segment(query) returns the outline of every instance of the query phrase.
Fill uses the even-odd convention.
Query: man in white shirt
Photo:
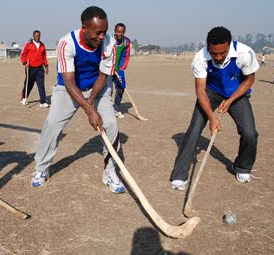
[[[172,189],[184,190],[188,182],[188,173],[195,151],[198,141],[205,126],[208,120],[211,133],[221,130],[221,125],[218,117],[214,114],[214,110],[218,108],[219,113],[224,114],[228,112],[235,122],[240,138],[240,143],[237,157],[231,167],[235,174],[238,181],[245,183],[250,181],[250,173],[256,158],[258,134],[255,127],[255,122],[252,109],[249,100],[251,91],[251,87],[255,79],[255,73],[259,68],[255,53],[251,48],[239,42],[233,41],[229,30],[223,27],[215,27],[208,33],[207,40],[207,45],[197,53],[192,63],[192,68],[195,79],[197,101],[195,107],[191,122],[183,141],[180,147],[170,179]]]
[[[82,27],[65,35],[59,42],[57,52],[57,67],[58,71],[57,80],[57,85],[53,88],[51,108],[42,130],[39,146],[35,156],[36,166],[36,171],[32,178],[31,183],[32,187],[40,187],[50,177],[49,168],[57,149],[60,135],[77,110],[81,107],[86,114],[90,125],[96,130],[100,127],[100,130],[105,129],[106,133],[114,148],[118,151],[120,146],[118,127],[113,106],[112,96],[112,84],[111,77],[114,73],[115,55],[115,40],[107,33],[108,27],[108,20],[106,14],[100,7],[92,6],[85,9],[81,16]],[[121,193],[126,190],[116,173],[116,163],[104,145],[103,150],[104,162],[103,183],[108,186],[113,193]],[[78,129],[78,125],[74,128]]]

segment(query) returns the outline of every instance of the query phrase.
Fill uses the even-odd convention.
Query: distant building
[[[4,44],[0,44],[0,58],[6,58],[7,54],[7,50],[6,52],[7,46]]]
[[[16,58],[20,58],[21,52],[22,50],[17,43],[13,43],[12,46],[13,47],[8,47],[4,44],[0,44],[0,58],[5,58],[3,59],[9,58],[11,59]],[[48,59],[49,58],[55,58],[57,56],[56,53],[56,49],[46,49]]]
[[[6,49],[7,53],[6,54],[7,58],[20,58],[21,53],[22,49],[18,48],[8,48]]]
[[[5,58],[3,59],[10,58],[19,58],[21,53],[21,50],[23,49],[20,49],[18,44],[13,42],[12,47],[8,47],[4,44],[0,44],[0,58]]]
[[[150,44],[146,46],[140,46],[138,50],[138,54],[144,54],[146,55],[151,54],[155,54],[160,52],[160,46],[154,45],[150,45]]]

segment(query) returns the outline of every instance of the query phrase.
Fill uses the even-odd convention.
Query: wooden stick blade
[[[171,237],[178,238],[183,238],[191,234],[194,229],[200,221],[200,218],[196,217],[190,219],[184,224],[180,226],[173,226],[165,222],[153,208],[148,201],[135,181],[132,177],[115,150],[109,140],[105,132],[98,129],[99,133],[100,132],[103,139],[111,155],[118,165],[120,169],[125,180],[131,188],[139,200],[141,204],[155,224],[167,235]]]
[[[26,219],[31,217],[29,215],[24,213],[12,206],[8,203],[1,199],[0,200],[0,205],[4,208],[12,213],[18,217],[22,219]]]
[[[141,116],[138,111],[137,107],[134,102],[127,89],[125,87],[125,90],[124,90],[126,93],[133,106],[134,109],[137,115],[137,118],[142,121],[144,121],[148,120],[148,119]]]

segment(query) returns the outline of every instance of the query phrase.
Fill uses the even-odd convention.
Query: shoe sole
[[[171,188],[172,190],[176,190],[183,191],[187,188],[186,187],[180,188],[182,187],[174,186],[172,184]]]
[[[244,183],[248,183],[252,180],[251,179],[250,177],[248,180],[241,180],[237,175],[236,173],[236,178],[239,182]]]

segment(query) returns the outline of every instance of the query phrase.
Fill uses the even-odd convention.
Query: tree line
[[[245,44],[249,46],[257,53],[269,53],[268,50],[264,50],[262,49],[266,46],[272,48],[274,48],[274,33],[265,34],[261,33],[257,33],[256,35],[247,34],[243,36],[244,35],[239,35],[237,38],[233,37],[233,40],[236,40]],[[190,43],[186,43],[178,46],[162,47],[161,47],[157,45],[150,45],[151,48],[159,47],[161,52],[162,51],[167,53],[176,54],[177,54],[188,51],[197,51],[201,49],[204,45],[204,42],[194,42]],[[132,42],[132,44],[133,48],[138,52],[142,46],[138,42],[135,38]]]

